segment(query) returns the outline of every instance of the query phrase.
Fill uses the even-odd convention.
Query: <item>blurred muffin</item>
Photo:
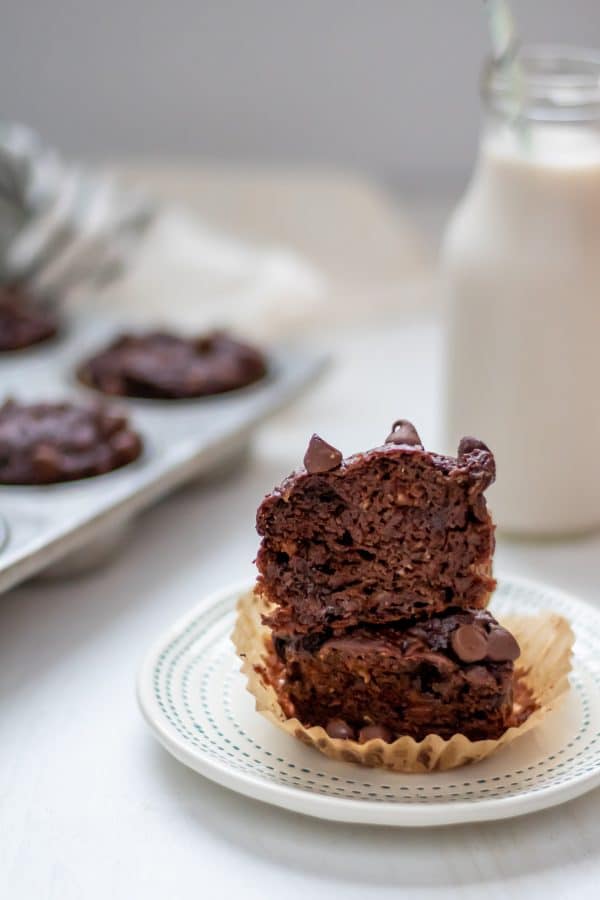
[[[237,340],[223,332],[214,332],[194,338],[187,338],[159,331],[138,335],[125,334],[119,337],[109,346],[82,364],[78,370],[78,377],[85,384],[110,395],[162,399],[188,399],[220,394],[252,384],[265,376],[267,369],[265,357],[258,349]]]
[[[67,402],[22,404],[9,399],[0,409],[0,484],[41,485],[75,480],[103,474],[124,466],[138,458],[142,450],[142,441],[139,435],[131,429],[126,417],[118,411],[98,402],[81,404]]]

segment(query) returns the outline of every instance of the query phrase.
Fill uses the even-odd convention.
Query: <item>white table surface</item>
[[[598,897],[600,872],[600,791],[595,791],[562,807],[503,823],[424,830],[386,829],[330,824],[289,813],[240,797],[207,781],[178,764],[153,740],[136,708],[133,679],[142,656],[157,634],[208,592],[252,572],[255,549],[254,514],[262,495],[301,460],[308,436],[315,430],[347,453],[373,445],[384,438],[393,418],[401,416],[415,420],[427,445],[436,441],[439,330],[432,312],[408,314],[402,322],[335,335],[337,365],[318,390],[263,430],[245,467],[220,483],[186,488],[140,518],[128,543],[111,565],[77,580],[30,583],[0,598],[0,897],[12,900],[134,900],[138,898],[253,898],[277,897],[410,898]],[[600,537],[547,545],[499,541],[496,569],[548,581],[596,603]]]

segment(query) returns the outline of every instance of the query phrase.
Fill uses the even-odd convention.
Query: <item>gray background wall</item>
[[[477,76],[487,41],[480,0],[216,0],[13,0],[3,8],[0,26],[0,114],[29,122],[68,152],[92,157],[133,155],[320,162],[354,166],[397,180],[441,177],[466,170],[472,156],[478,118]],[[525,38],[600,46],[600,5],[598,0],[512,0]]]

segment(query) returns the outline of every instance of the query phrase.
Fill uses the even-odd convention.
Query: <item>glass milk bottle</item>
[[[540,47],[523,50],[519,111],[516,116],[512,77],[489,66],[483,81],[484,118],[478,162],[468,188],[447,229],[442,254],[446,306],[445,439],[448,450],[454,450],[463,434],[483,439],[497,455],[497,483],[490,492],[490,504],[500,529],[518,534],[544,536],[581,532],[600,526],[600,56],[584,51]]]

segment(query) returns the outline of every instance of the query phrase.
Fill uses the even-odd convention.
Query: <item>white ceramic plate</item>
[[[566,802],[600,784],[600,613],[587,604],[558,591],[530,582],[513,578],[502,580],[494,597],[491,610],[500,618],[506,614],[553,610],[569,618],[576,636],[571,689],[565,702],[538,727],[486,761],[443,773],[403,775],[330,760],[274,727],[254,710],[254,700],[247,692],[230,639],[237,597],[249,586],[237,586],[207,598],[163,635],[148,655],[138,677],[138,699],[145,718],[159,740],[180,761],[205,776],[237,792],[300,813],[337,821],[402,826],[437,825],[512,817]]]

